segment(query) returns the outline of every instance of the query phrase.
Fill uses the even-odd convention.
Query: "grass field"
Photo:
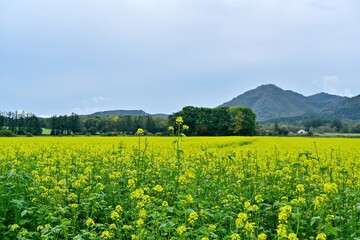
[[[212,239],[360,239],[360,139],[342,138],[287,138],[265,137],[68,137],[0,138],[0,239]]]
[[[326,133],[322,135],[325,135],[323,136],[338,137],[349,137],[360,138],[360,133]]]
[[[47,128],[42,128],[42,135],[50,135],[51,133],[51,129]]]

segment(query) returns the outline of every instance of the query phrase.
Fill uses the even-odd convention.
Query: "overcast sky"
[[[141,109],[150,113],[173,113],[188,105],[208,107],[214,107],[260,85],[272,83],[282,88],[296,91],[306,96],[323,91],[334,94],[351,96],[360,95],[360,0],[151,0],[0,0],[0,111],[24,110],[39,115],[70,114],[74,112],[81,114],[104,110],[125,109]]]

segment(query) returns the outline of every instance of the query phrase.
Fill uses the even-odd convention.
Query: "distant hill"
[[[334,109],[327,109],[327,110],[326,114],[332,116],[336,118],[344,118],[354,120],[360,120],[360,95],[357,96],[352,98],[348,99]]]
[[[345,118],[350,118],[350,113],[353,114],[354,106],[360,107],[357,103],[347,103],[352,99],[345,97],[323,93],[316,94],[308,97],[293,91],[288,90],[284,90],[273,84],[259,86],[255,89],[246,92],[219,106],[246,106],[252,108],[256,115],[258,121],[267,121],[273,119],[279,119],[290,118],[297,119],[297,117],[302,116],[301,118],[305,118],[307,116],[315,116],[322,113],[329,115],[337,113],[341,116],[341,112],[345,112],[342,116]]]
[[[236,97],[231,100],[220,105],[221,106],[244,106],[252,108],[257,117],[257,121],[264,122],[274,121],[285,122],[298,121],[310,118],[335,118],[356,120],[360,120],[360,95],[352,98],[329,94],[323,92],[309,96],[305,96],[299,93],[289,90],[285,90],[273,84],[267,84],[248,91]],[[152,116],[165,118],[169,115],[163,114],[149,114],[142,110],[112,110],[108,111],[96,112],[87,116],[123,116],[127,115],[134,116]]]
[[[167,118],[167,116],[168,115],[159,113],[157,114],[149,114],[142,110],[109,110],[107,111],[102,111],[93,113],[88,115],[89,116],[99,116],[97,117],[106,116],[151,116],[156,117]]]
[[[255,89],[248,91],[219,106],[246,106],[252,108],[256,115],[258,121],[262,121],[277,118],[298,116],[304,114],[308,112],[313,112],[318,110],[311,102],[308,98],[298,93],[288,90],[284,90],[274,85],[270,84],[271,85],[264,85],[260,86]]]
[[[308,98],[311,102],[311,104],[319,109],[327,109],[335,108],[350,98],[346,97],[334,95],[322,92],[308,97]]]

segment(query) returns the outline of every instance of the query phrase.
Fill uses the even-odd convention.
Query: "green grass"
[[[336,137],[360,137],[360,133],[324,133],[323,136]]]
[[[42,135],[50,135],[51,133],[51,129],[47,128],[42,128]]]

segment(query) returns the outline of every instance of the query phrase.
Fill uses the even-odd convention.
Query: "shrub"
[[[14,137],[15,135],[12,131],[4,129],[5,130],[0,130],[0,137]]]

